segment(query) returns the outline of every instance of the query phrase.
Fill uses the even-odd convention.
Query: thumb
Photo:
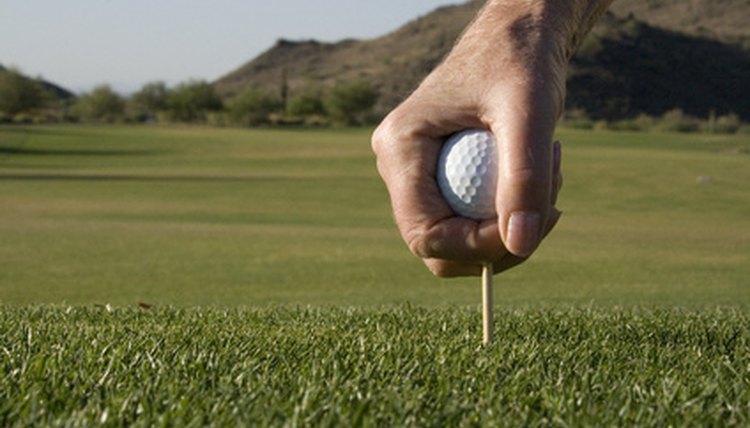
[[[554,130],[554,113],[544,108],[534,108],[533,103],[515,103],[528,108],[514,108],[506,114],[499,115],[500,119],[492,122],[491,127],[497,139],[498,173],[496,208],[498,215],[498,225],[503,243],[509,252],[519,257],[528,257],[534,252],[544,235],[546,226],[552,211],[553,153],[551,138]]]

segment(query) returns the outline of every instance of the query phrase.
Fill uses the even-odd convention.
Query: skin
[[[389,190],[396,224],[411,252],[422,259],[430,271],[441,277],[480,275],[482,262],[492,261],[497,274],[526,260],[555,225],[561,213],[554,207],[562,184],[560,143],[552,141],[553,132],[564,105],[566,72],[569,60],[578,44],[613,0],[490,0],[445,59],[402,104],[391,112],[374,132],[372,142],[379,172]],[[497,218],[480,222],[455,216],[440,194],[435,180],[437,160],[442,143],[449,135],[468,128],[491,129],[498,141]]]

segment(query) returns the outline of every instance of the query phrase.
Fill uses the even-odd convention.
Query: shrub
[[[610,124],[605,120],[599,120],[595,122],[594,122],[590,128],[579,128],[582,129],[590,129],[598,131],[601,131],[610,129]]]
[[[206,116],[208,112],[221,110],[222,106],[221,101],[210,84],[204,81],[197,81],[193,80],[180,84],[168,93],[167,98],[167,105],[169,113],[169,117],[173,120],[185,122],[202,122],[206,120]]]
[[[262,91],[253,88],[249,88],[240,94],[229,100],[227,104],[227,109],[229,117],[232,123],[245,126],[252,126],[269,123],[269,115],[281,109],[281,102]]]
[[[222,111],[213,111],[206,114],[206,123],[209,125],[219,127],[224,127],[229,125],[230,121],[226,113]]]
[[[681,109],[673,109],[663,114],[660,120],[657,128],[661,131],[668,132],[698,132],[701,128],[701,123],[698,119],[688,115],[685,115]]]
[[[742,126],[742,122],[740,118],[737,114],[731,113],[726,115],[720,116],[716,119],[715,124],[713,131],[717,133],[726,134],[730,134],[737,133],[741,126]]]
[[[352,125],[363,124],[367,115],[373,107],[378,97],[377,91],[372,87],[370,83],[364,80],[355,80],[339,82],[329,91],[325,98],[324,103],[325,109],[331,119],[339,123],[346,125]]]
[[[305,118],[304,123],[307,126],[319,127],[330,126],[330,121],[326,116],[322,115],[313,115]]]
[[[36,81],[25,76],[21,72],[14,70],[0,70],[0,111],[12,116],[21,113],[27,113],[44,106],[47,97],[41,85]]]
[[[101,85],[96,87],[93,91],[80,97],[74,106],[74,110],[79,118],[86,121],[107,122],[112,122],[120,120],[124,118],[124,109],[125,105],[124,100],[107,85]]]
[[[584,109],[573,109],[565,112],[561,121],[562,125],[567,128],[578,129],[584,129],[586,130],[594,128],[594,123],[588,116]]]
[[[640,113],[633,121],[635,126],[638,130],[643,131],[649,131],[655,128],[657,120],[653,117],[643,113]]]
[[[163,111],[167,108],[167,104],[169,92],[164,82],[152,82],[146,84],[137,92],[131,97],[127,106],[128,116],[135,120],[140,122],[153,121],[157,119],[157,113]]]
[[[609,129],[621,131],[651,131],[655,126],[656,120],[650,116],[642,113],[633,119],[626,119],[617,121],[610,123]]]
[[[317,115],[325,115],[326,112],[324,104],[324,94],[323,90],[319,85],[313,84],[309,84],[302,89],[299,93],[292,96],[289,100],[287,106],[287,113],[292,116],[305,117]]]

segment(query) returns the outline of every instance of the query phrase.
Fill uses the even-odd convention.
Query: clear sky
[[[149,81],[162,80],[171,85],[192,78],[211,81],[231,71],[270,47],[280,38],[334,41],[344,38],[373,38],[394,30],[403,24],[442,5],[459,3],[463,0],[152,0],[0,0],[0,64],[18,68],[27,75],[44,78],[76,92],[86,91],[98,84],[106,83],[123,93],[134,91]]]

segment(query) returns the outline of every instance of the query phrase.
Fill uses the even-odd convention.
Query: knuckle
[[[427,259],[434,257],[435,253],[433,248],[430,244],[428,235],[424,229],[412,230],[407,236],[406,240],[408,247],[413,254],[420,258]]]
[[[435,276],[441,278],[451,278],[457,276],[453,269],[446,263],[440,260],[430,259],[432,260],[425,260],[425,264],[429,271]]]
[[[428,266],[428,268],[433,275],[440,278],[450,278],[454,276],[451,272],[445,265],[441,264],[433,264]]]
[[[423,220],[416,226],[412,227],[406,235],[406,241],[412,253],[423,259],[440,258],[452,258],[447,257],[451,246],[451,242],[449,230],[442,223],[429,223]]]
[[[550,195],[552,190],[552,177],[548,174],[531,167],[517,167],[509,170],[507,175],[505,181],[510,188],[522,192],[522,194],[533,199],[539,199]]]
[[[374,152],[376,156],[380,156],[382,153],[384,142],[386,140],[385,121],[377,127],[373,133],[371,140],[371,148],[373,152]]]
[[[528,166],[520,166],[516,167],[511,167],[508,172],[508,179],[519,184],[533,183],[540,181],[539,172],[532,167]]]
[[[399,135],[403,127],[399,126],[401,114],[397,108],[389,114],[378,126],[373,133],[371,140],[371,147],[376,156],[382,156],[387,153],[394,144],[395,141],[399,140]]]

